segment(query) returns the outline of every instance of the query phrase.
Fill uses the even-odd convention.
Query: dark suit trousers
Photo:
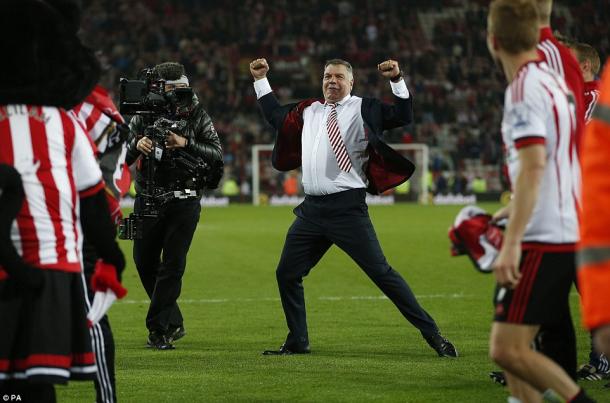
[[[185,270],[187,254],[198,222],[201,209],[200,200],[172,200],[164,206],[159,217],[146,223],[146,231],[143,239],[135,240],[133,252],[136,267],[142,283],[151,301],[146,319],[146,325],[149,330],[165,332],[170,327],[177,327],[183,325],[183,318],[176,301],[180,295],[183,275]],[[135,212],[139,211],[141,200],[136,197]]]
[[[276,274],[283,308],[289,330],[286,345],[299,348],[308,344],[305,302],[302,280],[319,261],[333,243],[347,253],[379,288],[395,305],[407,320],[417,328],[426,337],[439,331],[433,319],[419,304],[407,283],[388,263],[382,251],[368,213],[364,189],[354,189],[325,196],[306,196],[305,201],[294,210],[297,217],[288,232]]]

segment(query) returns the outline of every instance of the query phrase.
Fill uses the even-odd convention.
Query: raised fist
[[[260,58],[252,61],[249,66],[250,67],[250,71],[255,81],[265,78],[267,73],[269,70],[269,66],[265,58]]]
[[[397,61],[391,59],[378,64],[378,69],[384,77],[391,79],[396,77],[400,74],[400,69]]]

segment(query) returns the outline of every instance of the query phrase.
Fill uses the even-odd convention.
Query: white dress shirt
[[[330,109],[325,103],[317,101],[308,106],[303,112],[302,147],[302,182],[304,190],[307,195],[326,195],[357,188],[366,188],[368,184],[365,172],[368,161],[368,138],[365,132],[363,119],[361,113],[362,97],[348,95],[336,104],[338,126],[353,166],[349,172],[342,171],[339,167],[334,153],[330,143],[326,124]],[[254,82],[254,86],[258,99],[272,91],[268,79],[264,78]],[[397,83],[391,83],[392,92],[398,97],[406,99],[411,96],[403,79]]]

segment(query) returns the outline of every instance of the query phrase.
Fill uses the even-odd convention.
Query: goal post
[[[261,168],[265,169],[265,167],[261,167],[261,163],[263,160],[265,164],[271,166],[271,156],[273,148],[273,144],[256,144],[252,146],[252,200],[253,205],[257,206],[261,204],[260,190],[261,176]],[[261,159],[261,153],[263,154]]]
[[[283,182],[288,174],[274,170],[271,164],[271,157],[273,148],[273,144],[257,144],[252,146],[252,203],[256,205],[267,204],[270,198],[282,198],[288,202],[298,200],[304,196],[300,187],[300,169],[290,174],[297,180],[299,188],[297,194],[285,194]],[[427,144],[387,144],[413,162],[416,168],[415,173],[406,184],[393,189],[397,200],[415,201],[424,204],[428,204],[428,179],[429,149]]]
[[[414,143],[410,144],[387,144],[392,148],[403,155],[414,163],[415,167],[415,171],[413,175],[409,180],[410,188],[410,192],[413,192],[416,196],[414,200],[421,204],[428,204],[429,200],[428,191],[429,155],[429,149],[428,145],[421,143]]]

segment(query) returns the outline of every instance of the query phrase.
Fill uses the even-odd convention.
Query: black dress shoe
[[[453,344],[439,333],[432,336],[424,337],[427,342],[437,353],[441,357],[445,357],[454,358],[458,357],[458,353]]]
[[[157,331],[153,331],[149,333],[147,343],[147,347],[160,350],[171,350],[175,349],[175,348],[163,333]]]
[[[186,335],[186,332],[184,326],[180,326],[176,327],[169,327],[167,332],[165,336],[168,343],[172,343],[182,338]]]
[[[283,355],[304,354],[309,354],[311,351],[309,345],[302,347],[288,347],[284,344],[277,350],[267,350],[263,351],[262,355]]]

